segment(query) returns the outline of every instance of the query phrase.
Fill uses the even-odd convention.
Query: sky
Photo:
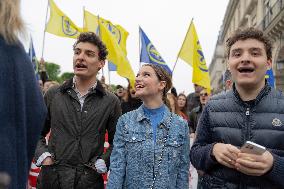
[[[79,27],[83,27],[83,9],[87,10],[94,14],[109,20],[114,24],[118,24],[125,28],[129,33],[127,44],[127,56],[135,75],[139,69],[139,26],[143,29],[147,36],[171,69],[173,68],[187,31],[191,21],[193,19],[206,62],[207,66],[209,67],[215,48],[219,31],[222,25],[224,16],[229,0],[126,0],[54,0],[58,7]],[[39,58],[43,55],[44,59],[49,62],[53,62],[61,66],[61,73],[66,72],[72,72],[72,59],[73,55],[72,46],[76,39],[59,37],[48,33],[44,33],[44,28],[49,16],[49,10],[47,11],[48,0],[21,0],[21,13],[26,24],[28,35],[32,37],[37,57]],[[186,94],[193,92],[192,75],[192,68],[182,60],[178,59],[173,75],[173,83],[176,88],[178,93],[183,92]],[[121,84],[127,87],[127,81],[114,72],[108,73],[106,64],[104,71],[107,83],[116,84]],[[29,41],[29,37],[22,40],[26,49],[28,49]],[[102,73],[97,76],[100,78]]]

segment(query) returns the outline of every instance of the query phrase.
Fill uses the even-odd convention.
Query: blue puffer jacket
[[[142,105],[136,110],[127,113],[121,116],[118,122],[114,140],[114,147],[111,155],[110,174],[107,186],[108,189],[146,189],[152,187],[154,175],[157,175],[155,183],[153,188],[160,189],[183,189],[188,188],[189,152],[189,130],[185,121],[180,117],[170,112],[167,107],[162,122],[157,128],[156,143],[155,145],[153,141],[153,130],[149,120],[144,114]],[[163,156],[161,154],[163,150]],[[159,167],[159,162],[161,162]]]
[[[195,142],[192,147],[190,154],[190,158],[192,163],[197,169],[205,171],[207,173],[204,178],[204,188],[235,189],[273,189],[284,188],[284,97],[280,92],[273,89],[272,90],[267,84],[254,101],[246,103],[241,100],[235,88],[231,91],[212,97],[205,107],[200,119],[197,129],[197,137]],[[212,148],[215,143],[224,143],[231,144],[238,147],[242,146],[247,140],[249,140],[264,146],[271,152],[274,158],[274,164],[272,170],[262,176],[250,176],[243,174],[236,170],[228,168],[220,164],[211,157]]]

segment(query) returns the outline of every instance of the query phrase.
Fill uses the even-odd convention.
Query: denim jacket
[[[111,155],[110,174],[107,186],[108,189],[145,189],[152,188],[154,178],[156,174],[155,182],[153,188],[160,189],[183,189],[188,188],[189,154],[189,130],[185,121],[180,117],[170,112],[168,108],[166,108],[163,119],[157,128],[156,142],[154,145],[153,136],[153,130],[149,118],[146,117],[143,110],[142,105],[136,110],[127,113],[121,116],[118,121],[114,140],[114,147]]]

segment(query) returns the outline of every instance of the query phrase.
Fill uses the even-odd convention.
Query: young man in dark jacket
[[[46,93],[45,98],[48,109],[48,114],[42,136],[41,140],[39,141],[36,153],[36,163],[38,166],[42,165],[42,169],[38,179],[38,188],[44,188],[77,189],[81,188],[104,189],[103,179],[101,174],[106,172],[112,148],[112,144],[117,120],[121,113],[120,103],[117,97],[113,94],[104,90],[101,84],[96,77],[99,70],[104,66],[107,53],[107,49],[100,39],[94,33],[91,32],[87,33],[81,33],[74,46],[73,66],[75,77],[57,88],[52,88]],[[108,133],[108,138],[110,146],[104,154],[104,139],[106,130]],[[47,144],[45,137],[49,131],[51,132],[50,139]]]
[[[283,141],[284,135],[284,96],[280,92],[273,89],[268,85],[265,79],[266,71],[272,66],[272,56],[271,43],[268,38],[262,33],[264,32],[251,28],[237,32],[227,40],[228,54],[228,66],[234,82],[233,89],[211,98],[205,107],[201,116],[197,130],[197,136],[190,153],[191,161],[196,168],[205,172],[204,178],[202,184],[203,188],[236,189],[255,189],[259,188],[272,189],[284,188],[284,145]],[[267,150],[262,154],[258,155],[251,153],[245,153],[239,149],[247,141],[251,141],[266,147]]]

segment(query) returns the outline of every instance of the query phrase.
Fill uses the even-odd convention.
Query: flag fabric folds
[[[40,78],[38,72],[38,67],[36,59],[36,56],[33,44],[33,41],[31,37],[30,43],[28,55],[29,56],[34,69],[35,75],[37,80],[41,79]]]
[[[84,26],[83,28],[85,32],[89,32],[88,31],[96,33],[97,35],[101,35],[99,33],[99,17],[94,15],[88,11],[84,10]]]
[[[172,75],[172,71],[171,70],[163,59],[160,54],[156,49],[152,43],[146,35],[144,31],[143,31],[141,27],[139,27],[139,31],[140,35],[141,43],[140,62],[154,64],[158,65],[162,67],[171,75]]]
[[[117,73],[121,76],[127,78],[129,81],[131,86],[134,87],[135,80],[135,76],[133,71],[128,60],[124,51],[118,43],[117,40],[113,34],[105,24],[99,24],[100,29],[100,33],[102,41],[104,42],[107,48],[109,53],[107,57],[107,60],[114,64],[116,67]]]
[[[274,76],[272,68],[268,70],[267,71],[265,77],[267,80],[269,85],[274,88],[275,87],[275,83]]]
[[[126,44],[127,39],[129,34],[123,27],[119,25],[115,25],[111,22],[110,21],[98,16],[94,15],[91,13],[85,10],[84,13],[84,31],[90,31],[94,32],[99,35],[101,35],[100,32],[100,30],[99,23],[105,26],[116,40],[123,52],[127,55]]]
[[[126,41],[129,33],[120,25],[115,25],[110,21],[95,15],[85,10],[84,13],[84,31],[89,31],[96,32],[101,38],[104,43],[105,43],[109,53],[107,58],[109,71],[116,71],[121,76],[127,78],[130,82],[131,86],[134,87],[135,77],[134,73],[127,58]]]
[[[208,90],[211,90],[209,73],[206,65],[205,58],[203,54],[202,50],[196,31],[193,21],[192,21],[186,35],[181,48],[179,52],[178,57],[187,63],[191,66],[192,66],[193,70],[192,82],[205,88]]]
[[[64,14],[57,6],[54,2],[53,0],[49,0],[50,12],[50,17],[45,29],[45,31],[58,36],[63,37],[73,38],[77,38],[80,33],[81,31],[82,33],[83,29],[76,26],[71,19]]]

